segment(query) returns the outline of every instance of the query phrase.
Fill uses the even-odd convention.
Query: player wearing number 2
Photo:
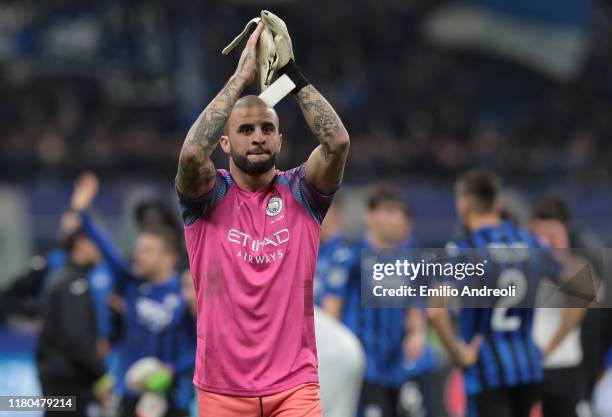
[[[502,305],[497,301],[494,308],[462,308],[460,319],[461,338],[455,337],[446,309],[440,308],[439,300],[432,300],[429,317],[454,361],[464,368],[464,379],[469,417],[528,417],[533,404],[538,399],[537,386],[542,380],[542,355],[531,337],[534,308],[517,308],[517,304],[523,300],[504,300],[510,302]],[[543,277],[555,280],[560,278],[562,268],[536,238],[525,229],[502,219],[498,197],[498,181],[495,175],[486,172],[474,171],[462,176],[456,183],[456,202],[458,215],[468,233],[468,238],[456,243],[458,251],[473,248],[480,249],[524,247],[530,248],[525,259],[518,262],[495,262],[487,268],[496,286],[516,285],[518,297],[523,297],[527,287],[534,288]],[[552,340],[542,353],[547,354],[556,348],[575,323],[564,322],[560,326]],[[505,253],[509,255],[513,252],[509,250]]]

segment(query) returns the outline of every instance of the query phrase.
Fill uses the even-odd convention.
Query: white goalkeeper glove
[[[286,66],[290,61],[294,61],[294,55],[292,47],[292,43],[285,23],[279,17],[268,11],[262,10],[260,18],[255,18],[248,22],[243,31],[227,46],[223,49],[222,54],[226,55],[233,50],[248,33],[257,25],[261,19],[264,23],[264,29],[260,36],[258,44],[258,57],[257,55],[259,79],[262,92],[269,87],[278,76],[277,71]]]

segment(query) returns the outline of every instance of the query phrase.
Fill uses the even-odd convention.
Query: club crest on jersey
[[[282,209],[283,205],[283,203],[282,198],[274,196],[276,197],[271,197],[268,202],[266,210],[266,215],[273,217],[279,214]]]

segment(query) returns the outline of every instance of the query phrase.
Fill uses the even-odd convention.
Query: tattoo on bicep
[[[202,185],[212,182],[214,180],[215,172],[214,167],[207,159],[202,156],[198,156],[196,157],[184,158],[180,160],[177,175],[177,186],[182,193],[189,196],[194,196],[198,194]]]

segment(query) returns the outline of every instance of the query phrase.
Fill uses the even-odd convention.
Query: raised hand
[[[263,10],[261,13],[261,17],[264,22],[266,27],[273,33],[273,40],[275,45],[275,49],[278,56],[277,68],[280,68],[287,64],[291,60],[295,60],[292,46],[292,42],[286,26],[283,20],[269,11]]]
[[[239,60],[237,68],[234,76],[245,86],[251,84],[255,79],[257,68],[257,43],[261,34],[264,29],[264,23],[259,22],[255,30],[249,38]]]
[[[90,172],[86,172],[79,177],[75,183],[74,189],[71,200],[71,209],[78,211],[83,211],[89,208],[98,191],[99,184],[97,176]]]

